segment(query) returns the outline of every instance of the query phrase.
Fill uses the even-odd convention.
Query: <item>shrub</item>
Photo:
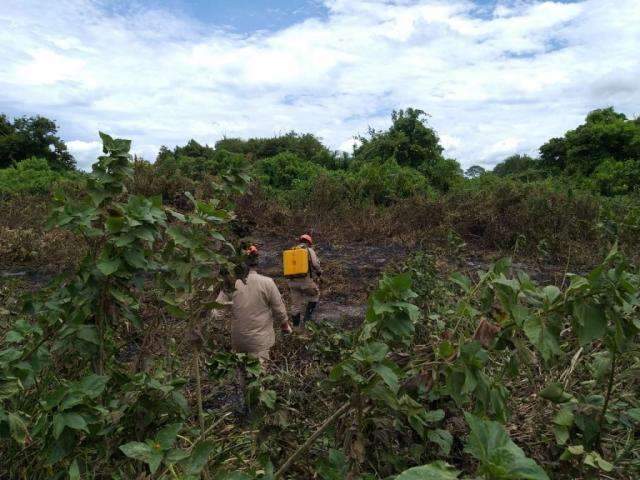
[[[32,157],[18,163],[13,167],[0,169],[0,195],[11,195],[19,193],[49,193],[57,183],[74,182],[83,178],[83,174],[73,171],[68,171],[64,172],[51,169],[46,159],[40,158]]]
[[[364,163],[358,170],[350,171],[346,178],[352,200],[369,200],[378,205],[391,205],[396,199],[407,198],[418,193],[425,194],[432,190],[426,177],[413,168],[400,166],[395,160],[389,160],[383,163]]]

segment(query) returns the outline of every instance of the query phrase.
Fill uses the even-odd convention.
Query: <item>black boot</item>
[[[301,315],[299,314],[294,314],[296,315],[292,315],[292,322],[294,327],[299,327],[300,325]]]
[[[310,321],[312,317],[314,311],[317,305],[317,302],[309,302],[307,305],[304,318],[305,323]]]

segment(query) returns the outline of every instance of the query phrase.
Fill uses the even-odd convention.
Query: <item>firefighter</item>
[[[274,281],[270,278],[257,273],[258,259],[258,249],[252,245],[246,252],[245,271],[241,278],[235,281],[235,290],[232,295],[232,303],[233,317],[231,325],[231,335],[232,345],[235,351],[249,354],[256,357],[263,363],[269,359],[269,352],[275,341],[274,320],[280,323],[283,332],[290,333],[291,329],[288,319],[285,305]]]
[[[313,247],[313,240],[310,234],[304,234],[299,237],[299,243],[298,248],[304,248],[308,251],[309,263],[309,267],[308,272],[305,276],[287,279],[290,291],[291,305],[291,312],[293,325],[297,327],[311,320],[313,313],[317,306],[319,299],[320,292],[318,284],[321,278],[322,270],[316,253]]]

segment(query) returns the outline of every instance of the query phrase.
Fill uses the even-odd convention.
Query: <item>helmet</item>
[[[299,241],[304,241],[308,243],[309,245],[313,245],[313,241],[312,237],[308,234],[304,234],[299,237]]]
[[[259,252],[258,253],[258,249],[255,245],[251,245],[245,252],[246,255],[249,256],[258,256]]]

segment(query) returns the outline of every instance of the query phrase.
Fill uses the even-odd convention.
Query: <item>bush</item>
[[[56,184],[68,182],[75,182],[83,178],[83,174],[73,171],[68,171],[64,172],[51,169],[46,159],[33,157],[19,162],[16,166],[3,169],[0,169],[0,195],[11,195],[21,193],[49,193]]]
[[[407,198],[416,194],[426,194],[433,191],[426,177],[413,168],[400,166],[395,160],[389,160],[383,163],[365,163],[357,170],[349,172],[345,177],[352,200],[370,200],[376,205],[389,205],[400,198]]]
[[[248,164],[244,155],[223,150],[215,150],[210,147],[201,145],[191,139],[184,147],[176,147],[173,152],[165,148],[161,149],[155,164],[158,175],[169,177],[180,175],[196,180],[202,180],[207,175],[216,175],[229,170],[238,171],[246,169]]]

